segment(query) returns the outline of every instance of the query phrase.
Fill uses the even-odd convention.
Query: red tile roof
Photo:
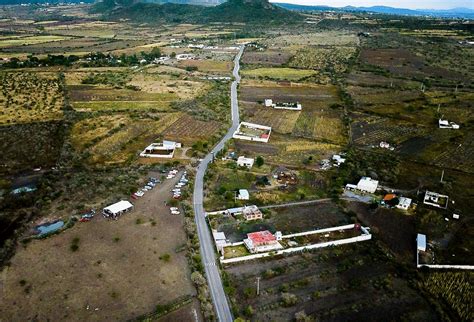
[[[383,199],[385,201],[389,201],[396,198],[398,196],[395,194],[386,194]]]
[[[255,232],[247,234],[247,237],[255,244],[269,243],[275,241],[276,241],[276,237],[267,230],[265,231]]]

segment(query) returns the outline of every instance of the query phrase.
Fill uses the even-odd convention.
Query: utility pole
[[[259,294],[259,286],[260,278],[258,275],[257,280],[257,297]]]
[[[440,103],[438,104],[437,113],[439,113],[441,103],[440,105]]]
[[[440,179],[440,183],[443,183],[444,175],[444,170],[442,170],[441,178]]]

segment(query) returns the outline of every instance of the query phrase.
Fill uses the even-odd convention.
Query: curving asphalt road
[[[229,322],[233,321],[232,315],[223,286],[216,260],[214,243],[211,237],[211,233],[206,221],[205,214],[203,207],[203,190],[204,176],[208,166],[212,159],[224,146],[226,142],[230,139],[237,128],[239,123],[239,112],[237,96],[237,87],[240,81],[239,71],[240,67],[239,63],[245,47],[243,45],[234,59],[234,64],[233,75],[235,78],[231,85],[231,107],[232,125],[226,134],[221,140],[201,162],[198,167],[195,180],[193,198],[193,204],[198,235],[200,243],[200,250],[211,295],[214,305],[218,320],[225,322]]]

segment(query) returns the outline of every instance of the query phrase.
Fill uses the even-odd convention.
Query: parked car
[[[148,186],[154,187],[157,185],[155,183],[150,181],[150,182],[147,183]]]
[[[130,197],[133,199],[137,200],[139,198],[134,194],[133,193]]]
[[[170,214],[175,215],[180,215],[180,212],[176,210],[170,212],[172,213]]]
[[[179,195],[174,194],[176,195],[173,195],[173,199],[180,199],[181,197],[180,193]]]
[[[146,186],[145,185],[142,189],[142,191],[148,191],[152,189],[150,188],[149,188]]]
[[[170,210],[178,210],[178,208],[176,207],[170,207]]]
[[[142,197],[144,194],[145,193],[141,190],[138,191],[133,194],[138,197]]]
[[[152,190],[154,187],[147,184],[148,185],[144,186],[150,190]]]

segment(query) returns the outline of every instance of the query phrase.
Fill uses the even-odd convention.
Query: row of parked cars
[[[142,188],[131,195],[132,200],[133,199],[137,199],[141,197],[148,191],[153,189],[160,181],[159,179],[152,177],[150,177],[148,183]]]
[[[173,198],[176,199],[180,199],[181,197],[181,188],[182,188],[187,185],[189,181],[187,178],[187,173],[185,170],[184,172],[177,184],[174,187],[171,191],[173,194]],[[179,215],[180,213],[179,209],[176,207],[170,207],[170,210],[171,214],[175,215]],[[168,174],[168,176],[172,175],[172,177],[176,177],[177,172]]]

